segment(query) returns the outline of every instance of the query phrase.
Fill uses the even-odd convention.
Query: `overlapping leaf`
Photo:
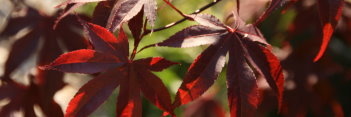
[[[66,117],[87,116],[102,104],[117,86],[120,86],[120,89],[117,104],[117,116],[141,116],[141,100],[140,93],[142,92],[147,99],[162,110],[169,113],[173,114],[173,109],[171,105],[170,95],[160,79],[150,71],[160,71],[176,63],[171,62],[159,57],[142,59],[133,61],[134,60],[128,60],[129,53],[128,40],[122,28],[119,32],[117,40],[107,29],[100,26],[82,21],[82,23],[95,50],[85,49],[75,51],[64,54],[59,57],[52,63],[42,68],[45,69],[54,69],[67,72],[72,72],[89,73],[102,72],[99,76],[90,81],[82,87],[71,101],[67,109]]]
[[[149,22],[151,27],[153,27],[156,19],[156,8],[157,10],[156,1],[154,0],[127,0],[119,4],[115,4],[115,5],[111,12],[106,28],[113,32],[113,31],[117,30],[117,29],[122,23],[130,20],[134,17],[140,12],[144,11],[144,14]]]
[[[340,101],[337,97],[336,87],[332,87],[331,85],[335,79],[334,75],[342,72],[343,68],[332,59],[338,54],[332,52],[326,53],[316,64],[312,61],[321,44],[320,40],[322,36],[321,33],[322,28],[320,20],[321,16],[317,13],[317,4],[306,7],[303,0],[297,0],[295,6],[297,13],[297,15],[294,20],[289,29],[289,35],[287,35],[288,40],[292,40],[299,36],[304,35],[298,43],[299,44],[291,43],[291,45],[287,45],[283,48],[291,48],[291,53],[282,62],[282,66],[287,72],[287,74],[295,74],[287,77],[294,83],[294,87],[284,93],[285,97],[284,102],[283,110],[288,110],[284,112],[282,111],[282,115],[291,116],[322,116],[326,115],[345,116],[345,107],[340,106]],[[312,82],[306,79],[312,79],[312,78],[319,82]],[[348,26],[345,24],[339,26]],[[340,38],[344,40],[349,38]],[[320,12],[324,14],[328,12]],[[324,105],[322,106],[314,106],[316,105]],[[343,84],[341,83],[337,85]]]
[[[267,17],[269,15],[276,9],[282,6],[282,5],[284,1],[285,0],[271,0],[271,2],[270,2],[268,7],[264,12],[255,22],[255,24],[258,24],[265,20]]]
[[[11,77],[20,66],[31,56],[36,55],[34,54],[38,49],[38,61],[34,64],[40,65],[44,65],[49,63],[61,54],[64,49],[60,47],[70,50],[73,50],[87,47],[87,44],[84,38],[75,31],[80,28],[74,16],[69,16],[62,20],[62,24],[58,26],[57,30],[53,32],[52,27],[55,20],[55,16],[49,16],[39,12],[31,7],[22,9],[25,13],[23,17],[19,17],[11,18],[5,29],[0,35],[5,39],[10,39],[17,33],[24,29],[29,28],[28,33],[16,40],[10,49],[10,53],[5,65],[5,71],[1,79],[4,84],[0,88],[11,85],[15,88],[10,90],[16,90],[21,84],[14,81]],[[63,116],[63,112],[59,105],[53,100],[53,97],[57,91],[61,89],[65,84],[63,81],[63,73],[51,70],[45,71],[38,69],[36,73],[30,80],[31,81],[30,86],[21,88],[21,91],[14,91],[18,97],[6,96],[12,101],[1,110],[1,116],[8,116],[17,110],[24,109],[24,113],[28,113],[28,116],[36,116],[33,110],[35,105],[39,106],[44,114],[45,115],[51,115],[59,117]],[[9,92],[1,92],[2,95]],[[24,102],[28,99],[28,103]],[[21,97],[27,97],[25,98],[19,98]]]
[[[284,79],[279,61],[268,49],[270,45],[268,45],[257,28],[252,25],[247,25],[239,18],[237,14],[233,14],[235,20],[234,28],[232,28],[223,24],[213,16],[198,14],[200,15],[190,15],[194,20],[201,24],[189,27],[179,32],[162,42],[150,46],[157,46],[178,47],[180,48],[197,46],[205,44],[209,44],[209,47],[200,54],[191,65],[184,79],[182,84],[178,90],[173,106],[176,107],[196,99],[200,96],[211,86],[212,86],[224,66],[227,53],[229,53],[229,60],[227,74],[228,97],[230,110],[232,116],[252,116],[256,109],[259,103],[259,98],[257,89],[256,78],[260,76],[264,77],[272,88],[277,94],[279,105],[281,105]],[[256,71],[259,74],[255,74]]]
[[[316,5],[311,5],[312,7],[316,6],[318,7],[319,21],[322,25],[321,29],[322,37],[322,41],[319,52],[317,54],[313,61],[316,62],[322,57],[327,48],[328,44],[335,29],[337,24],[341,17],[344,5],[344,0],[317,0],[317,1]],[[305,14],[304,10],[300,10],[302,9],[299,7],[303,7],[300,4],[305,1],[299,0],[292,0],[294,1],[290,1],[290,2],[286,9],[290,7],[294,4],[297,4],[298,16],[296,19],[298,20],[302,18],[300,14]],[[305,25],[298,24],[294,24],[295,26],[304,27]],[[304,21],[297,23],[301,23],[303,22],[307,24],[304,19]],[[306,9],[312,9],[310,8],[303,8]],[[316,27],[320,28],[319,26]]]
[[[145,15],[150,24],[151,27],[153,27],[156,19],[156,16],[157,4],[155,0],[127,0],[114,2],[113,8],[106,11],[106,7],[104,9],[102,4],[108,2],[104,0],[67,0],[67,1],[57,6],[57,7],[61,7],[62,6],[67,5],[64,12],[62,14],[58,19],[56,22],[57,23],[63,18],[69,14],[72,11],[80,6],[90,2],[99,2],[99,5],[96,7],[99,13],[103,13],[104,16],[109,16],[107,23],[106,22],[102,22],[98,21],[100,25],[101,24],[105,24],[106,23],[106,28],[110,30],[112,32],[116,31],[123,22],[126,22],[130,20],[134,17],[140,12],[144,12]],[[116,0],[112,0],[114,1],[108,1],[111,3]],[[95,16],[97,15],[95,12]]]

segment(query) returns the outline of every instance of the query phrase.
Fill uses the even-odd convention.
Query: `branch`
[[[180,20],[166,25],[166,26],[155,29],[153,29],[153,32],[157,32],[162,30],[167,29],[174,26],[187,20],[188,17],[185,17],[182,15],[184,18]],[[213,6],[219,2],[223,0],[214,0],[214,1],[204,6],[192,13],[190,14],[197,14]],[[152,30],[148,29],[144,31],[143,35],[146,35],[150,33],[151,31]],[[172,4],[171,8],[173,6]],[[163,0],[165,1],[167,0]]]

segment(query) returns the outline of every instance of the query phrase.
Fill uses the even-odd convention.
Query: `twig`
[[[174,26],[187,20],[188,17],[185,14],[185,17],[182,15],[184,18],[180,20],[166,25],[166,26],[155,29],[153,29],[153,32],[157,32],[162,30],[167,29]],[[214,0],[214,1],[204,6],[192,13],[190,14],[197,14],[213,6],[219,2],[223,0]],[[152,31],[149,29],[147,30],[145,30],[143,34],[144,35],[146,35],[150,33]],[[167,0],[163,0],[165,1]],[[181,14],[183,14],[182,12]]]

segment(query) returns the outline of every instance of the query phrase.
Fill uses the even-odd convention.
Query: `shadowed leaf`
[[[110,96],[116,87],[120,84],[120,80],[125,77],[125,73],[123,76],[123,72],[119,72],[118,70],[111,70],[101,74],[101,75],[95,78],[94,78],[87,83],[81,88],[79,90],[69,104],[66,111],[65,117],[86,117],[95,110]]]

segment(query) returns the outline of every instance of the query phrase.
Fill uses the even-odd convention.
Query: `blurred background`
[[[261,103],[256,114],[259,117],[278,117],[282,116],[293,117],[299,116],[318,117],[351,117],[351,10],[350,0],[346,0],[342,16],[332,37],[326,52],[321,60],[314,63],[313,59],[316,55],[322,42],[321,25],[315,0],[292,0],[283,2],[268,18],[258,25],[267,40],[273,47],[273,52],[280,59],[284,69],[285,81],[285,90],[282,110],[278,114],[277,102],[274,94],[264,79],[259,78],[260,98]],[[63,8],[54,8],[65,0],[0,0],[0,75],[2,79],[0,87],[0,106],[2,110],[14,100],[13,96],[33,95],[22,91],[32,91],[27,87],[38,86],[39,94],[48,92],[53,99],[64,112],[68,103],[80,87],[92,78],[92,75],[65,73],[56,73],[62,76],[62,83],[51,91],[41,91],[40,89],[47,86],[40,83],[54,79],[54,77],[47,77],[44,81],[40,74],[46,74],[37,69],[38,65],[48,64],[51,60],[43,60],[45,54],[50,57],[45,58],[54,58],[64,52],[85,47],[84,45],[70,47],[70,42],[64,39],[53,42],[49,41],[57,38],[61,39],[68,35],[72,38],[83,38],[81,29],[72,27],[76,25],[70,20],[60,22],[62,27],[55,30],[51,28],[53,23]],[[182,79],[191,63],[207,46],[203,46],[185,49],[157,47],[147,49],[136,55],[136,59],[156,56],[160,56],[172,61],[182,63],[171,67],[161,72],[155,72],[162,80],[169,90],[173,99],[182,81]],[[181,116],[193,117],[214,116],[229,116],[226,92],[227,92],[225,80],[226,68],[225,68],[214,85],[200,99],[176,109],[176,115]],[[253,22],[263,13],[270,0],[245,0],[240,3],[240,15],[248,24]],[[142,40],[139,48],[164,40],[181,30],[197,23],[186,21],[166,30],[151,33]],[[183,18],[161,0],[157,0],[158,12],[155,28],[161,27]],[[215,16],[225,23],[231,23],[225,19],[236,6],[235,0],[224,0],[203,12]],[[185,13],[189,14],[214,0],[172,0],[173,5]],[[110,117],[115,116],[117,92],[117,89],[110,98],[93,113],[90,117]],[[163,112],[143,98],[143,116],[148,117],[160,116]],[[86,18],[92,17],[96,3],[88,3],[74,11]],[[27,88],[10,91],[5,79],[10,79]],[[34,111],[37,116],[45,116],[45,109],[41,109],[45,104],[34,104]],[[23,116],[24,109],[15,109],[8,115],[15,116]],[[42,33],[30,33],[38,30],[37,24],[40,24],[40,30],[49,30],[49,35]],[[126,25],[125,29],[129,36],[130,47],[133,48],[133,39]],[[19,42],[30,34],[34,40]],[[70,29],[73,34],[59,31]],[[56,51],[50,43],[62,49]],[[55,50],[55,52],[45,52],[45,50]],[[57,53],[52,56],[47,53]],[[10,55],[16,52],[21,54]]]

